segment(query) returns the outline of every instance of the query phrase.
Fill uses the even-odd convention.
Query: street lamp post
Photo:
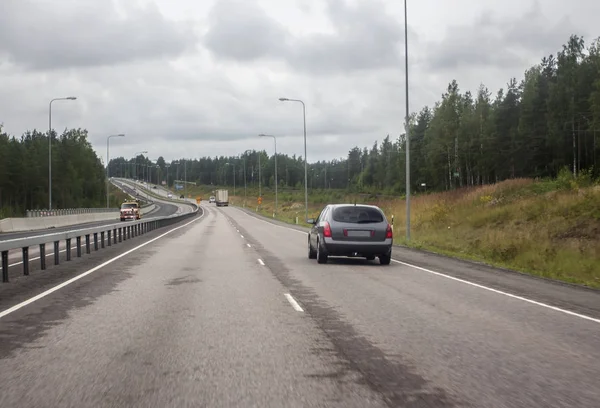
[[[409,110],[409,84],[408,61],[408,37],[407,14],[407,0],[404,0],[404,20],[405,42],[405,93],[406,117],[405,122],[406,130],[405,128],[406,140],[406,239],[410,241],[410,227],[411,229],[410,215],[410,155]]]
[[[305,223],[308,218],[308,199],[307,176],[307,154],[306,131],[306,112],[305,105],[303,101],[298,99],[280,98],[278,99],[283,102],[287,101],[294,102],[298,102],[302,104],[303,110],[304,135],[304,151],[305,157],[304,155],[305,165],[304,173],[305,195]]]
[[[109,156],[109,142],[110,138],[115,137],[125,137],[125,134],[117,134],[115,135],[111,135],[107,137],[107,151],[106,162],[107,160],[106,169],[106,208],[109,208]]]
[[[166,181],[167,189],[168,189],[170,185],[169,184],[169,170],[170,164],[166,164],[165,166],[167,169],[167,177]]]
[[[234,193],[234,197],[236,193],[236,184],[235,175],[236,177],[235,170],[235,163],[226,163],[226,165],[230,165],[233,166],[233,179]]]
[[[277,153],[276,138],[274,135],[260,134],[259,133],[259,137],[269,137],[273,138],[274,142],[274,147],[275,169],[275,214],[277,214],[278,204],[278,187],[277,166]]]
[[[244,152],[244,195],[244,207],[248,206],[247,205],[247,183],[246,178],[247,180],[246,171],[246,153],[250,151],[249,149]]]
[[[52,99],[49,103],[49,132],[48,136],[49,142],[49,160],[48,164],[49,168],[48,177],[49,187],[48,206],[48,210],[52,210],[52,153],[51,155],[52,147],[52,104],[54,101],[67,100],[76,100],[77,98],[73,96],[68,96],[70,97],[56,98]]]
[[[135,155],[135,168],[136,178],[139,182],[138,166],[137,159],[140,154],[146,154],[149,152],[147,151],[143,151],[139,152],[136,152]]]

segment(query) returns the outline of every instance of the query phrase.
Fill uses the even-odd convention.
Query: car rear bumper
[[[386,254],[391,251],[392,245],[392,239],[386,239],[385,241],[375,242],[371,242],[357,241],[353,242],[343,241],[337,241],[326,237],[324,240],[325,249],[328,255],[335,256],[350,256],[357,254],[360,256],[364,256]]]

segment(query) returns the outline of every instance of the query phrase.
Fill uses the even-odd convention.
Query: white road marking
[[[530,299],[492,288],[472,282],[452,276],[403,262],[392,259],[393,262],[407,266],[432,274],[469,285],[475,287],[512,298],[556,311],[587,320],[592,321],[596,323],[600,323],[600,319],[594,318],[550,305]]]
[[[265,264],[262,259],[258,259],[258,262],[262,265],[264,266]]]
[[[247,247],[251,247],[251,246],[248,242],[247,245],[246,243]]]
[[[245,236],[241,235],[240,234],[241,238],[245,238],[243,237]]]
[[[600,319],[574,312],[524,297],[516,295],[479,284],[449,275],[424,268],[408,263],[392,259],[392,262],[400,264],[419,270],[441,277],[442,277],[485,290],[501,295],[526,302],[532,304],[562,313],[600,324]],[[258,220],[273,226],[304,234],[307,233],[292,228],[278,225],[255,216],[240,210],[237,210]]]
[[[301,312],[305,311],[301,308],[301,307],[297,302],[290,294],[286,293],[284,295],[288,301],[296,311]]]
[[[205,213],[204,210],[201,216],[180,226],[174,228],[158,236],[135,247],[89,270],[66,281],[33,297],[18,304],[10,308],[0,312],[0,318],[4,317],[38,300],[43,298],[64,287],[98,270],[131,253],[173,232],[189,225],[199,220],[204,217]]]

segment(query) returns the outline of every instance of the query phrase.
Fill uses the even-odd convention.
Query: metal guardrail
[[[66,248],[66,260],[70,262],[72,254],[72,240],[75,239],[76,257],[82,257],[82,240],[84,240],[86,254],[90,254],[92,242],[95,251],[106,246],[110,246],[160,228],[170,225],[183,219],[197,215],[199,207],[192,203],[186,203],[195,208],[193,212],[160,217],[156,217],[129,222],[124,222],[68,231],[0,241],[0,249],[2,273],[2,282],[9,282],[9,270],[8,255],[10,250],[21,249],[22,253],[23,275],[29,275],[29,247],[39,245],[40,252],[39,256],[41,269],[46,270],[46,244],[53,243],[54,248],[54,265],[59,265],[60,257],[60,242],[65,240]]]
[[[49,210],[45,209],[37,210],[26,210],[26,218],[33,217],[41,217],[56,216],[71,215],[82,214],[97,213],[118,212],[120,208],[76,208],[72,209],[61,209]]]

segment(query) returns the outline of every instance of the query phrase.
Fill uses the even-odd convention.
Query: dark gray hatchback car
[[[373,260],[378,257],[381,265],[390,265],[393,239],[393,234],[391,226],[388,222],[382,210],[378,206],[349,204],[331,204],[324,208],[317,219],[308,219],[308,223],[313,225],[308,235],[308,255],[310,259],[317,259],[318,263],[326,263],[329,256],[364,257],[368,260]]]

